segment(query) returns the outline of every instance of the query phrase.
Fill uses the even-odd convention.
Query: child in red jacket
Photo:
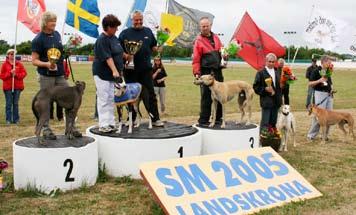
[[[21,91],[24,89],[24,84],[23,79],[26,77],[27,73],[23,65],[20,61],[16,61],[14,56],[15,50],[13,49],[9,49],[6,54],[7,54],[5,62],[2,64],[1,68],[0,77],[3,81],[3,90],[5,95],[6,103],[5,114],[6,112],[6,124],[12,124],[10,123],[16,124],[20,121],[19,113],[19,109],[18,105]],[[15,61],[15,70],[13,67]]]

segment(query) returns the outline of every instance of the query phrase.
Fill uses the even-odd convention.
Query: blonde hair
[[[47,11],[43,13],[41,19],[41,31],[44,31],[46,27],[48,22],[53,20],[57,21],[57,15],[52,12],[48,11]]]

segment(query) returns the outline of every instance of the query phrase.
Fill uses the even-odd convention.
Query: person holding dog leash
[[[200,29],[201,33],[197,37],[194,43],[193,54],[193,59],[192,63],[193,69],[193,74],[195,78],[199,78],[201,75],[205,75],[213,73],[216,80],[220,82],[224,82],[224,78],[222,74],[221,60],[221,56],[220,51],[222,44],[218,36],[211,31],[212,23],[207,16],[200,19]],[[211,113],[211,107],[212,101],[211,96],[211,92],[208,86],[202,85],[200,87],[201,98],[200,101],[200,115],[198,121],[199,125],[205,127],[209,125],[209,121]],[[217,106],[216,117],[216,124],[222,123],[222,106],[219,102]]]
[[[59,32],[55,30],[57,18],[55,13],[47,11],[42,14],[41,21],[41,30],[32,41],[32,65],[37,66],[38,78],[39,76],[40,89],[51,88],[55,86],[69,86],[64,76],[64,67],[63,62],[64,58],[63,47],[61,40],[61,37]],[[49,126],[49,122],[46,122],[43,128],[43,135],[45,139],[55,140],[56,136],[55,135]],[[83,136],[76,128],[73,134],[76,138],[77,137]],[[51,57],[51,61],[48,59],[50,58],[48,52],[52,54]]]
[[[314,99],[316,106],[329,110],[332,110],[333,108],[332,85],[332,81],[331,77],[325,78],[327,77],[322,77],[319,71],[319,69],[316,69],[311,71],[309,78],[309,86],[313,88],[314,90]],[[314,117],[313,117],[311,122],[311,126],[308,132],[307,137],[308,141],[313,141],[317,136],[319,132],[320,128],[320,126],[316,118]],[[321,62],[322,70],[327,70],[331,64],[331,60],[329,56],[324,56],[321,58]],[[329,126],[326,132],[326,140],[328,140],[329,128]]]
[[[102,26],[104,31],[97,39],[94,46],[94,55],[95,55],[92,67],[92,70],[96,87],[99,130],[100,132],[109,133],[116,131],[114,109],[115,111],[114,96],[114,88],[115,80],[121,77],[121,73],[123,70],[123,50],[115,34],[118,28],[121,24],[120,20],[115,15],[109,14],[102,19]]]
[[[1,67],[0,77],[3,81],[3,89],[5,96],[6,104],[5,106],[6,124],[17,124],[20,119],[19,113],[19,109],[18,105],[21,91],[24,89],[24,84],[23,79],[26,77],[27,73],[23,65],[20,61],[16,61],[15,56],[15,49],[9,49],[6,53],[7,55],[5,60]],[[15,71],[14,68],[14,63],[15,65]],[[14,79],[14,82],[11,80]]]

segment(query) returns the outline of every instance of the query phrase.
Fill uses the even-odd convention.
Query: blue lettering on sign
[[[209,215],[205,210],[200,207],[199,206],[197,203],[192,203],[191,206],[192,210],[194,214],[195,215]]]
[[[278,170],[273,170],[273,171],[276,175],[281,176],[285,175],[289,173],[289,170],[287,166],[280,162],[279,161],[271,160],[273,158],[273,154],[269,152],[270,153],[265,153],[261,155],[264,160],[271,169],[275,169],[272,167],[278,167]]]
[[[178,181],[172,178],[168,178],[168,176],[171,176],[171,170],[167,168],[160,168],[156,170],[156,177],[158,178],[160,182],[168,186],[170,186],[165,188],[167,195],[171,196],[176,197],[182,196],[184,193],[183,187],[181,185]]]
[[[265,204],[256,199],[255,195],[254,197],[254,193],[255,192],[251,191],[247,193],[242,193],[242,195],[249,203],[251,205],[256,208],[257,207],[264,206]]]
[[[264,190],[260,189],[254,191],[265,204],[267,205],[271,204],[276,203],[276,201],[270,198],[270,197],[269,193]]]
[[[226,164],[220,161],[213,161],[211,165],[212,165],[212,169],[216,172],[223,171],[225,177],[225,181],[226,187],[230,187],[238,185],[242,184],[241,183],[237,178],[233,178],[231,170]]]
[[[176,206],[177,212],[178,210],[179,215],[186,215],[185,211],[183,210],[181,206]]]
[[[256,182],[257,179],[255,174],[254,173],[247,164],[246,164],[241,160],[236,158],[232,158],[230,161],[230,163],[232,167],[239,176],[246,181],[252,183]]]
[[[226,213],[223,209],[218,203],[217,201],[213,199],[213,200],[208,201],[204,201],[202,202],[205,208],[208,210],[209,214],[214,215],[226,215]]]
[[[247,210],[251,209],[250,203],[249,205],[248,202],[247,202],[238,194],[237,194],[233,196],[234,201],[244,210]]]
[[[298,196],[302,195],[293,187],[288,183],[284,183],[286,184],[282,184],[278,185],[281,190],[286,194],[289,196],[287,197],[293,198],[297,196]]]
[[[281,191],[275,187],[271,186],[268,189],[268,193],[276,199],[280,201],[285,201],[287,198],[285,194]]]
[[[220,197],[222,198],[218,198],[218,200],[223,207],[224,207],[227,212],[231,214],[237,212],[238,210],[238,208],[234,201],[231,200],[231,199],[224,197]]]
[[[205,185],[211,190],[216,190],[217,188],[213,183],[202,171],[196,164],[190,164],[189,167],[191,174],[182,166],[179,166],[175,167],[177,173],[182,183],[189,194],[193,194],[197,192],[196,191],[193,187],[193,186],[197,188],[198,188],[199,191],[204,192],[206,191],[205,186],[203,185]]]
[[[304,186],[300,183],[297,181],[295,180],[292,182],[298,190],[301,195],[305,194],[306,193],[311,193],[312,191],[308,189],[308,188]]]
[[[269,179],[273,178],[274,175],[273,174],[269,167],[262,161],[256,157],[254,156],[249,156],[248,155],[247,160],[249,164],[253,169],[254,171],[264,178]]]

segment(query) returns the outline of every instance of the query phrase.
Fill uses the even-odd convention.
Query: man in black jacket
[[[281,73],[274,67],[277,59],[276,55],[272,53],[268,53],[266,57],[266,67],[256,73],[255,80],[253,86],[255,93],[260,96],[260,103],[262,115],[261,117],[260,128],[268,126],[276,127],[278,113],[278,109],[279,109],[282,103],[282,95],[280,85],[280,79]]]

